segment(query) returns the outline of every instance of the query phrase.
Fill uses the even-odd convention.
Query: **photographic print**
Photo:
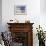
[[[14,15],[26,15],[27,14],[26,11],[26,6],[24,5],[16,5],[18,6],[14,6]]]

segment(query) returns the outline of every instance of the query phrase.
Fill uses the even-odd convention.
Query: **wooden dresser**
[[[33,30],[31,29],[33,29],[32,25],[34,24],[32,23],[6,23],[9,25],[8,29],[9,27],[9,31],[11,31],[12,35],[13,42],[14,41],[18,43],[22,43],[22,45],[20,46],[33,46]],[[18,46],[19,46],[19,45],[18,44]]]

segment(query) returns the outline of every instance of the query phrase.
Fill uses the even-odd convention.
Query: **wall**
[[[0,31],[2,31],[2,0],[0,0]]]
[[[23,20],[28,19],[32,22],[37,23],[38,22],[39,24],[39,21],[40,17],[39,19],[40,13],[40,0],[39,1],[35,0],[36,1],[32,0],[27,0],[29,1],[23,0],[25,1],[19,0],[20,1],[16,0],[12,1],[14,0],[3,0],[2,3],[2,20],[3,26],[5,26],[7,22],[11,19],[15,19],[20,20],[18,21],[23,22]],[[23,5],[23,4],[27,6],[27,15],[23,16],[22,14],[22,16],[18,15],[20,16],[14,15],[14,5],[15,5],[18,4],[20,5],[21,4]],[[18,2],[19,3],[17,3],[17,2]],[[31,6],[30,7],[30,5],[31,5]],[[20,19],[18,19],[18,18],[19,18]],[[23,18],[23,19],[22,20],[22,18]],[[38,21],[37,22],[37,20],[38,20]],[[6,28],[5,27],[5,29],[6,29]],[[20,3],[20,2],[21,2],[21,3]]]
[[[39,1],[41,0],[2,0],[2,21],[3,29],[1,30],[6,31],[8,30],[8,27],[7,22],[12,19],[16,20],[15,19],[19,20],[19,22],[24,22],[26,20],[30,20],[31,23],[34,23],[33,28],[33,37],[34,35],[33,40],[33,44],[34,46],[38,46],[38,40],[36,36],[36,26],[37,28],[40,23],[41,25],[45,30],[46,28],[45,29],[46,25],[45,27],[46,23],[44,20],[46,19],[46,14],[45,16],[42,12],[42,9],[40,9],[44,7],[42,5],[43,3]],[[22,16],[18,15],[20,16],[14,15],[14,5],[19,5],[17,4],[22,5],[26,5],[27,7],[27,15],[23,16],[22,14]],[[41,4],[40,5],[40,3],[41,3]]]
[[[46,12],[46,0],[40,0],[40,8],[41,12],[45,14]]]
[[[46,20],[45,22],[46,18],[46,0],[40,0],[40,23],[43,28],[44,31],[46,31]]]

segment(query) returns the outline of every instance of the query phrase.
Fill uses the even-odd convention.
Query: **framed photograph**
[[[26,15],[27,14],[26,7],[25,5],[18,5],[16,6],[15,4],[14,9],[14,15]]]

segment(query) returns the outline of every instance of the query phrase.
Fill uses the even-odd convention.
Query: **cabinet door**
[[[19,43],[23,45],[21,46],[32,46],[33,43],[31,42],[33,41],[32,36],[32,32],[12,32],[12,38],[13,42],[20,44]]]
[[[12,32],[13,42],[18,43],[19,46],[19,43],[23,45],[21,46],[28,46],[28,32]]]

